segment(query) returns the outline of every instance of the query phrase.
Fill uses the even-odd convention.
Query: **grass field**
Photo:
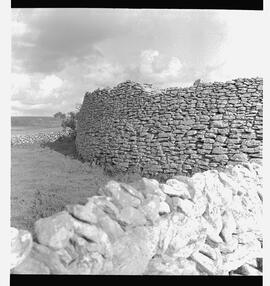
[[[70,140],[63,142],[57,142],[48,144],[42,147],[38,144],[15,146],[11,148],[11,226],[32,231],[34,222],[39,218],[48,216],[63,209],[67,204],[74,203],[82,203],[86,202],[86,198],[97,194],[97,190],[107,182],[112,179],[125,182],[132,182],[141,176],[134,174],[130,174],[110,176],[103,171],[99,166],[91,166],[76,159],[76,155],[74,141]]]
[[[53,118],[54,117],[38,117],[24,116],[20,116],[18,117],[11,117],[11,135],[30,135],[35,134],[41,132],[49,132],[58,131],[62,130],[61,125],[61,120]]]

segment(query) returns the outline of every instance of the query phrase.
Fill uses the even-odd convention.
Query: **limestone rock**
[[[196,87],[200,85],[201,79],[198,79],[194,81],[193,86],[197,86]]]
[[[191,194],[191,199],[195,206],[194,205],[195,216],[200,216],[205,212],[207,205],[208,201],[205,192],[206,179],[204,173],[198,173],[194,175],[193,175],[191,179],[189,181],[189,186],[190,186],[189,190],[193,190]]]
[[[165,184],[157,181],[144,178],[131,186],[111,181],[103,188],[103,195],[90,197],[85,205],[68,205],[64,211],[47,218],[38,220],[35,224],[38,243],[34,243],[31,249],[31,234],[13,229],[13,274],[75,274],[152,275],[261,275],[262,267],[262,249],[263,245],[262,224],[263,205],[261,196],[262,182],[261,166],[256,163],[246,163],[242,165],[229,166],[221,172],[213,170],[195,174],[191,177],[176,176]],[[26,237],[25,244],[18,237]]]
[[[100,216],[100,213],[99,209],[100,209],[105,213],[111,217],[112,219],[117,220],[120,214],[120,211],[118,207],[113,203],[113,199],[111,197],[101,196],[95,196],[88,198],[88,203],[84,206],[88,207],[88,205],[90,205],[90,209],[94,212],[96,212],[98,217]],[[93,205],[97,207],[98,208],[93,207]]]
[[[166,196],[159,188],[159,182],[153,179],[143,178],[141,180],[134,182],[130,184],[132,186],[144,195],[145,199],[149,194],[156,194],[156,193],[160,194],[161,197],[165,197],[164,199],[165,201]]]
[[[169,206],[166,202],[162,201],[160,204],[159,210],[159,214],[167,214],[171,212],[169,211],[171,211]]]
[[[238,245],[238,240],[233,236],[231,239],[221,243],[218,246],[218,248],[222,254],[227,254],[232,253],[237,249]]]
[[[221,234],[225,241],[226,242],[228,243],[232,238],[233,233],[237,232],[236,231],[236,225],[235,220],[233,216],[231,211],[227,210],[223,213],[222,218],[223,226],[221,232]]]
[[[129,206],[127,206],[122,209],[120,213],[120,218],[121,222],[123,222],[129,225],[135,226],[148,224],[147,223],[147,221],[143,212],[133,207]]]
[[[175,231],[174,224],[172,220],[172,218],[174,215],[174,213],[170,213],[168,216],[164,217],[161,218],[159,222],[159,226],[158,226],[160,230],[159,236],[158,249],[158,254],[164,254],[168,248],[169,245],[172,240],[173,236],[175,235]],[[179,214],[183,219],[184,215],[183,214]]]
[[[143,213],[149,222],[150,221],[151,223],[155,223],[159,218],[160,203],[160,199],[159,196],[155,195],[153,195],[150,197],[149,195],[148,199],[144,200],[144,201],[141,206],[140,209]]]
[[[137,207],[140,205],[141,201],[140,199],[132,195],[128,192],[123,190],[120,183],[113,181],[111,181],[107,183],[103,189],[105,194],[105,195],[110,196],[114,199],[115,204],[117,204],[122,207],[124,207],[128,205],[135,207]]]
[[[104,214],[104,215],[99,217],[98,224],[97,224],[108,236],[110,241],[114,242],[116,240],[123,235],[124,235],[124,231],[117,221],[114,220],[110,218],[110,216]]]
[[[192,187],[194,191],[193,190],[192,200],[196,194],[202,194],[204,191],[206,182],[206,178],[204,173],[196,173],[190,178],[189,183]]]
[[[219,179],[217,171],[211,170],[212,171],[208,171],[204,172],[205,178],[205,187],[204,191],[209,203],[214,205],[218,208],[222,208],[221,209],[224,207],[223,202],[222,196],[218,190],[218,189],[223,187],[223,186]]]
[[[217,206],[210,204],[208,204],[208,205],[205,212],[204,212],[203,216],[213,228],[218,235],[221,231],[223,227],[223,223],[221,214],[221,210]]]
[[[238,194],[237,193],[240,187],[238,183],[234,180],[233,181],[233,177],[229,174],[227,174],[223,172],[219,172],[219,179],[226,189],[228,189],[232,191],[232,195]]]
[[[185,200],[178,197],[174,197],[172,198],[173,204],[176,207],[183,213],[187,216],[192,217],[196,217],[196,214],[195,205],[192,201],[188,200]]]
[[[216,248],[219,244],[223,243],[223,241],[219,235],[219,233],[217,229],[202,216],[201,218],[200,216],[200,222],[202,225],[202,226],[206,228],[206,232],[208,243],[209,244],[211,245],[212,244],[216,246]]]
[[[28,256],[31,250],[33,242],[31,233],[25,230],[19,230],[13,227],[10,228],[11,240],[11,244],[10,267],[11,269],[17,266],[21,263],[22,263],[24,259]]]
[[[253,258],[260,257],[261,255],[261,249],[259,241],[253,241],[246,244],[239,244],[237,249],[232,253],[223,256],[223,266],[224,270],[228,271],[235,270],[239,267],[243,265],[248,261]]]
[[[73,274],[101,274],[104,269],[105,259],[106,258],[102,255],[102,251],[99,244],[90,242],[79,236],[75,236],[72,240],[73,247],[74,247],[77,254],[72,260],[68,262],[66,266],[68,273]],[[109,262],[111,261],[108,257],[107,260]],[[63,260],[62,256],[61,257]]]
[[[78,275],[87,274],[96,275],[102,273],[104,261],[104,258],[100,253],[96,252],[93,252],[89,253],[84,253],[81,259],[73,261],[69,266],[69,272],[73,274],[80,274]]]
[[[235,163],[254,158],[262,158],[263,125],[263,102],[262,79],[250,79],[242,82],[242,79],[236,79],[230,82],[218,83],[204,83],[186,88],[175,88],[157,89],[149,84],[145,89],[144,85],[128,81],[120,84],[110,89],[99,89],[85,95],[84,102],[78,116],[76,143],[79,154],[85,161],[96,162],[102,166],[110,166],[112,170],[126,171],[134,168],[140,171],[142,176],[151,177],[161,175],[166,180],[177,174],[185,174],[192,175],[198,171],[203,171],[218,167],[224,167],[229,161]],[[146,188],[134,188],[145,196],[150,190],[149,183]],[[13,144],[20,140],[13,139]]]
[[[176,196],[184,198],[189,198],[190,196],[188,190],[183,188],[183,184],[182,187],[182,189],[176,188],[175,189],[176,184],[175,182],[169,181],[169,183],[175,185],[173,186],[166,184],[160,184],[160,187],[162,191],[166,194],[170,196]],[[180,182],[178,182],[179,184],[180,187]]]
[[[86,223],[84,223],[75,219],[72,219],[73,228],[75,233],[79,236],[83,237],[100,245],[102,250],[102,254],[106,257],[111,257],[112,253],[111,247],[111,243],[107,234],[100,228],[95,225],[90,225]]]
[[[245,264],[243,265],[236,270],[237,272],[242,274],[243,275],[261,276],[263,275],[263,273],[257,269],[252,266],[248,264]]]
[[[55,249],[63,248],[67,244],[69,240],[73,235],[74,231],[73,229],[72,218],[65,210],[61,212],[56,214],[50,217],[46,218],[40,219],[36,221],[34,226],[37,237],[38,242],[42,244],[46,245]]]
[[[39,260],[34,258],[31,256],[30,256],[26,258],[25,261],[13,269],[13,274],[28,274],[26,275],[33,274],[50,274],[50,269],[44,263]]]
[[[176,259],[163,255],[165,256],[155,256],[149,263],[146,271],[143,275],[199,275],[199,273],[196,268],[196,263],[190,260],[186,259]]]
[[[129,185],[124,183],[121,183],[122,190],[123,188],[126,192],[142,201],[144,198],[143,194],[140,192],[136,190],[136,189]]]
[[[247,195],[237,195],[232,198],[234,199],[233,200],[231,206],[231,210],[236,223],[236,229],[238,233],[249,231],[258,231],[262,230],[262,208],[261,210],[257,208],[254,205],[254,201]],[[247,203],[250,202],[253,207],[249,207]],[[261,204],[261,200],[257,205]],[[260,200],[258,199],[257,203]]]
[[[190,194],[188,190],[188,185],[175,179],[170,179],[166,181],[166,185],[170,186],[177,192],[173,193],[174,192],[166,194],[178,196],[184,199],[189,199],[191,198]]]
[[[68,205],[66,208],[74,217],[79,219],[80,221],[85,222],[90,224],[94,224],[104,230],[109,237],[111,241],[113,241],[123,234],[123,230],[117,221],[121,219],[121,215],[119,211],[111,201],[105,197],[99,196],[94,196],[96,197],[89,198],[87,203],[84,206],[80,205]]]
[[[244,162],[248,161],[248,157],[247,154],[243,153],[239,154],[241,153],[233,155],[230,159],[233,161],[238,162]]]
[[[224,271],[218,267],[217,262],[205,255],[199,252],[196,252],[191,255],[191,259],[196,262],[197,266],[197,268],[203,273],[201,274],[214,275],[220,275],[224,274],[225,271]]]
[[[136,227],[126,233],[127,234],[113,244],[113,269],[112,273],[108,272],[105,274],[122,275],[139,275],[144,273],[151,258],[154,256],[156,247],[158,242],[158,237],[159,233],[157,228],[151,227]]]
[[[168,255],[175,257],[187,257],[191,255],[195,251],[199,248],[206,238],[206,230],[197,220],[187,217],[182,214],[178,213],[172,213],[167,220],[161,220],[160,225],[161,232],[159,242],[159,249],[160,253],[165,253]]]
[[[215,165],[217,166],[216,167],[221,163],[223,165],[228,162],[229,157],[227,156],[229,155],[223,154],[218,154],[216,155],[212,155],[211,158],[213,161],[219,163]]]
[[[68,205],[66,206],[66,210],[75,217],[83,221],[94,224],[98,222],[98,218],[96,213],[96,206],[93,204],[89,204],[89,203],[85,205]]]
[[[228,123],[224,122],[226,121],[218,120],[214,120],[212,123],[212,127],[220,128],[224,128],[228,127]]]
[[[59,256],[52,249],[40,244],[34,243],[30,253],[26,259],[18,266],[14,269],[14,273],[19,274],[68,274],[67,270],[60,260]]]

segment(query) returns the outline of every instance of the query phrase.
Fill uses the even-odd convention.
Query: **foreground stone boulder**
[[[65,210],[49,217],[38,220],[35,224],[35,235],[36,241],[32,242],[32,235],[25,231],[13,229],[12,251],[14,259],[11,266],[13,273],[22,274],[99,274],[122,275],[262,275],[262,229],[263,201],[261,164],[253,162],[234,166],[229,166],[221,172],[211,171],[195,174],[190,178],[176,176],[163,183],[145,178],[130,185],[111,181],[99,190],[100,195],[91,197],[85,205],[67,205]]]
[[[60,249],[66,246],[69,240],[73,235],[74,230],[72,223],[72,218],[65,210],[52,216],[48,218],[40,219],[35,223],[35,230],[37,237],[39,243],[50,247],[54,249]]]
[[[27,257],[31,250],[33,242],[32,239],[32,235],[28,231],[22,230],[17,230],[16,228],[12,227],[10,228],[11,242],[11,250],[10,263],[10,267],[11,269],[17,266],[18,265]]]

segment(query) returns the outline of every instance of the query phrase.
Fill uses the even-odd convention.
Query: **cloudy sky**
[[[262,50],[263,40],[265,36],[262,32],[264,23],[261,11],[192,10],[94,9],[12,9],[12,93],[11,97],[12,115],[52,115],[58,111],[66,112],[74,110],[76,104],[82,102],[85,92],[104,87],[113,86],[128,79],[144,83],[152,83],[159,87],[192,85],[195,80],[200,78],[204,81],[224,81],[240,77],[264,76],[262,68],[264,62]]]

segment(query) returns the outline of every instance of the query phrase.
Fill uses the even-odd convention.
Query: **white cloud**
[[[12,17],[11,28],[12,36],[20,36],[24,34],[27,30],[27,26],[22,20],[21,22],[20,15],[20,10],[14,9],[12,12]]]
[[[140,71],[142,74],[151,75],[153,72],[153,66],[152,66],[154,62],[155,58],[159,56],[159,52],[155,50],[146,50],[141,52],[141,56]]]
[[[54,75],[48,75],[50,76],[46,76],[43,80],[42,79],[39,86],[40,90],[40,95],[43,97],[51,96],[53,95],[57,96],[57,94],[53,93],[56,90],[62,86],[63,82],[63,80],[58,77]]]
[[[87,67],[88,72],[84,76],[86,80],[90,82],[92,86],[97,87],[101,87],[110,86],[114,84],[118,83],[124,80],[126,75],[124,69],[121,65],[113,63],[104,60],[97,63],[91,65]]]
[[[174,80],[178,77],[183,66],[179,58],[175,57],[169,57],[161,54],[156,50],[145,50],[141,52],[141,57],[139,66],[139,70],[141,74],[141,76],[153,82],[160,82],[162,83],[166,81],[170,81]]]
[[[31,75],[14,73],[12,76],[12,100],[19,100],[36,103],[36,101],[43,100],[48,100],[51,98],[57,98],[62,87],[64,82],[63,80],[55,75],[52,75],[43,77],[39,75]]]
[[[22,103],[22,102],[17,100],[13,100],[11,103],[12,108],[19,109],[28,109],[26,110],[38,109],[46,106],[49,104],[34,104],[30,105]]]
[[[177,86],[190,86],[198,77],[205,81],[224,81],[239,77],[261,76],[265,59],[264,53],[265,41],[263,11],[181,11],[137,10],[124,11],[120,9],[96,10],[74,9],[25,9],[19,10],[13,9],[12,14],[12,80],[12,100],[19,101],[23,105],[12,105],[23,110],[24,105],[26,114],[32,114],[30,105],[37,109],[39,104],[49,104],[40,108],[42,113],[51,114],[55,111],[67,112],[73,109],[76,103],[81,102],[85,92],[101,87],[113,86],[127,79],[135,81],[152,83],[160,87]]]
[[[263,12],[249,11],[224,11],[218,13],[218,18],[223,21],[226,28],[226,36],[220,49],[216,54],[212,62],[220,66],[217,69],[210,72],[207,77],[207,80],[212,81],[224,81],[242,77],[250,77],[263,76],[263,67],[265,60],[264,54],[265,50],[264,43],[265,35],[262,31],[264,27],[265,15]]]
[[[180,71],[182,67],[182,65],[180,61],[177,57],[172,57],[168,65],[168,69],[164,70],[161,74],[161,77],[165,78],[170,77],[175,77],[179,76]]]
[[[12,35],[15,36],[21,35],[25,33],[27,30],[26,25],[24,23],[16,21],[12,21]]]
[[[12,76],[11,84],[11,88],[12,94],[16,94],[20,92],[21,90],[29,88],[31,82],[30,77],[26,74],[13,73]]]

